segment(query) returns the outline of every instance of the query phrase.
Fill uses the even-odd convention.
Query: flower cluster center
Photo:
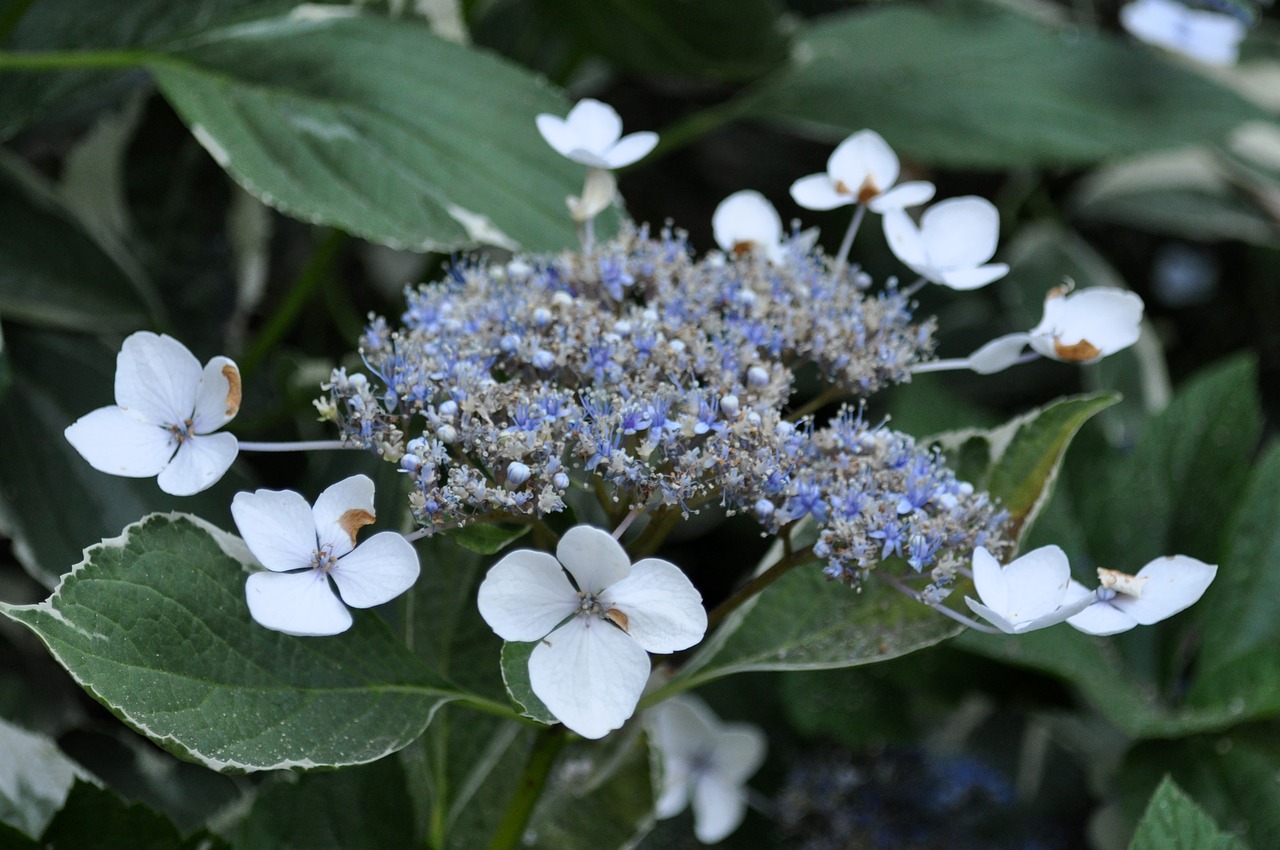
[[[328,573],[327,572],[337,565],[338,557],[332,553],[331,546],[325,545],[316,550],[313,554],[311,562],[311,568],[317,570]]]

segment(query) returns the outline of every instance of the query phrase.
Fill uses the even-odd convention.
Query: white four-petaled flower
[[[243,540],[267,572],[253,573],[246,582],[246,598],[252,618],[265,627],[288,634],[306,636],[331,635],[348,630],[353,620],[346,606],[366,608],[385,603],[407,590],[419,576],[419,561],[411,544],[400,534],[382,531],[356,546],[356,531],[374,521],[374,483],[365,475],[352,476],[325,489],[312,506],[297,492],[264,490],[237,493],[230,509]]]
[[[238,439],[229,433],[214,433],[236,415],[241,402],[241,382],[237,364],[225,357],[216,357],[203,367],[184,345],[170,336],[138,331],[126,339],[117,358],[114,389],[116,404],[91,411],[64,430],[65,437],[93,468],[110,474],[139,478],[157,476],[158,487],[170,494],[184,496],[200,492],[218,481],[238,455]]]
[[[661,819],[676,815],[692,803],[695,822],[695,835],[703,843],[717,843],[737,829],[745,815],[747,800],[745,784],[763,762],[766,750],[766,738],[757,726],[743,723],[724,723],[698,698],[682,695],[663,702],[646,712],[644,716],[652,744],[661,755],[662,785],[656,805],[656,816]]]
[[[1061,548],[1051,545],[1033,550],[1002,567],[984,547],[975,549],[972,564],[974,585],[982,603],[966,597],[965,601],[969,608],[1007,634],[1020,634],[1059,623],[1083,609],[1089,603],[1081,601],[1067,607],[1064,602],[1070,582],[1070,566],[1066,555]]]
[[[758,192],[751,190],[743,190],[734,193],[720,202],[713,215],[712,223],[714,238],[721,249],[730,254],[758,251],[773,263],[781,263],[782,257],[783,223],[774,206]]]
[[[918,226],[904,210],[888,210],[883,217],[883,229],[888,245],[897,258],[926,280],[957,290],[972,290],[986,285],[1008,273],[1008,265],[988,262],[996,252],[999,232],[999,213],[991,202],[977,196],[963,196],[942,201],[925,210]]]
[[[1126,30],[1141,40],[1207,64],[1223,66],[1234,64],[1238,60],[1239,46],[1247,31],[1246,25],[1233,15],[1202,9],[1192,9],[1175,0],[1138,0],[1123,7],[1120,11],[1120,21]]]
[[[1039,324],[1028,333],[1016,333],[997,338],[974,352],[968,359],[969,368],[982,374],[998,372],[1016,363],[1027,345],[1040,355],[1064,362],[1089,363],[1133,345],[1139,339],[1144,306],[1140,297],[1132,292],[1112,287],[1093,287],[1073,292],[1065,288],[1055,288],[1046,297],[1043,316]]]
[[[897,156],[881,136],[872,130],[862,130],[845,139],[829,157],[826,172],[803,177],[793,183],[789,191],[796,203],[810,210],[828,210],[854,203],[866,204],[873,212],[882,213],[924,203],[933,197],[935,187],[927,181],[913,181],[894,186],[900,174],[900,164]]]
[[[529,549],[511,552],[490,569],[479,589],[478,606],[483,619],[505,641],[538,642],[529,659],[530,684],[534,693],[565,726],[586,738],[598,738],[621,726],[634,712],[650,672],[649,653],[670,653],[695,645],[705,633],[707,620],[698,591],[678,567],[660,559],[646,558],[632,564],[622,546],[605,531],[580,525],[563,534],[555,556]]]
[[[1132,576],[1112,570],[1098,569],[1101,587],[1096,591],[1090,591],[1078,582],[1072,581],[1064,601],[1068,605],[1084,598],[1095,597],[1095,601],[1082,611],[1067,619],[1068,624],[1088,634],[1104,636],[1126,631],[1138,625],[1150,625],[1176,614],[1198,601],[1216,576],[1217,567],[1183,555],[1157,557]]]
[[[572,160],[593,168],[611,170],[630,165],[647,155],[657,144],[658,134],[649,131],[639,132],[622,137],[622,124],[618,113],[607,104],[588,98],[578,102],[564,119],[547,113],[536,116],[536,125],[541,135],[554,150]]]

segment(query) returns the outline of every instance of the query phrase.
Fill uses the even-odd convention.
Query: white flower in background
[[[1068,604],[1083,598],[1095,597],[1096,601],[1081,612],[1067,619],[1068,624],[1083,632],[1103,636],[1123,632],[1140,625],[1151,625],[1182,611],[1199,600],[1216,576],[1217,567],[1187,556],[1177,555],[1158,558],[1147,564],[1135,576],[1112,570],[1099,569],[1100,589],[1091,591],[1073,580],[1065,598]]]
[[[1233,15],[1206,10],[1190,8],[1175,0],[1138,0],[1123,7],[1120,11],[1120,23],[1133,35],[1143,41],[1207,64],[1222,66],[1235,64],[1238,58],[1239,46],[1247,31],[1246,24]]]
[[[783,224],[778,212],[764,196],[754,190],[743,190],[734,193],[721,201],[714,212],[712,222],[714,237],[719,247],[727,253],[734,254],[756,251],[763,253],[771,262],[780,263],[783,255],[782,250]]]
[[[1084,600],[1066,605],[1066,595],[1071,580],[1069,562],[1063,550],[1056,546],[1050,545],[1033,550],[1002,567],[984,547],[975,549],[972,564],[974,585],[982,603],[966,597],[965,601],[971,610],[1007,634],[1020,634],[1062,622],[1088,605]]]
[[[1090,363],[1131,346],[1139,339],[1144,306],[1140,297],[1132,292],[1112,287],[1093,287],[1072,292],[1068,288],[1058,287],[1048,293],[1041,322],[1028,333],[1016,333],[997,338],[976,351],[968,358],[968,368],[983,374],[998,372],[1018,362],[1027,345],[1040,355],[1063,362]]]
[[[267,572],[253,573],[246,582],[246,598],[252,618],[262,626],[288,634],[306,636],[331,635],[346,631],[353,622],[346,605],[362,609],[388,602],[412,586],[419,574],[419,562],[414,547],[397,532],[381,532],[356,545],[357,530],[374,522],[374,483],[365,475],[356,475],[327,487],[312,506],[297,492],[264,490],[237,493],[230,509],[243,540]]]
[[[662,786],[656,805],[656,816],[663,820],[681,812],[692,802],[695,821],[695,834],[699,841],[709,844],[723,840],[739,826],[745,815],[747,802],[746,782],[762,765],[766,751],[766,738],[758,726],[742,723],[722,723],[701,700],[691,696],[679,696],[661,703],[645,713],[644,718],[651,742],[662,758]]]
[[[623,547],[605,531],[580,525],[564,533],[555,555],[524,549],[509,553],[490,569],[479,589],[478,606],[482,617],[504,641],[537,642],[528,662],[532,691],[565,726],[586,738],[599,738],[622,725],[633,713],[651,671],[648,653],[670,653],[695,645],[704,635],[708,622],[700,595],[678,566],[650,557],[632,564]]]
[[[936,188],[928,181],[913,181],[894,186],[900,174],[900,163],[895,153],[879,134],[871,130],[862,130],[845,139],[829,157],[826,172],[803,177],[793,183],[789,191],[797,204],[810,210],[828,210],[854,203],[864,204],[874,212],[880,213],[925,203],[933,197]]]
[[[658,135],[648,131],[634,133],[622,138],[622,124],[618,113],[610,106],[594,99],[583,99],[573,107],[566,118],[544,113],[536,117],[537,128],[542,136],[552,148],[565,157],[593,168],[611,170],[630,165],[647,155],[657,145]]]
[[[238,455],[238,440],[229,433],[214,433],[237,414],[241,400],[241,382],[237,364],[225,357],[214,357],[204,367],[184,345],[170,336],[139,331],[127,337],[117,358],[114,392],[116,404],[89,412],[64,430],[65,437],[93,468],[106,473],[135,478],[158,476],[157,483],[167,493],[182,496],[198,493],[218,481]]]
[[[1008,273],[1009,267],[1002,263],[988,264],[997,247],[999,232],[999,214],[992,202],[977,196],[963,196],[942,201],[924,211],[919,226],[902,210],[890,210],[884,215],[883,228],[888,245],[897,258],[926,280],[957,290],[972,290],[986,285]]]

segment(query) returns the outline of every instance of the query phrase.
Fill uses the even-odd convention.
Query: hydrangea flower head
[[[553,149],[567,158],[593,168],[610,170],[625,167],[643,158],[657,145],[658,135],[650,131],[638,132],[622,137],[622,124],[619,115],[611,106],[589,98],[578,102],[564,119],[545,113],[536,116],[536,125],[541,135]]]
[[[725,253],[738,254],[751,251],[760,251],[773,263],[781,262],[783,230],[782,220],[773,205],[758,192],[750,190],[744,190],[734,193],[720,202],[713,215],[712,224],[715,241]]]
[[[411,543],[395,532],[381,532],[356,545],[357,530],[374,522],[374,483],[365,475],[352,476],[325,489],[312,506],[297,492],[265,490],[237,493],[230,510],[246,545],[267,571],[251,574],[246,583],[246,597],[252,619],[265,627],[292,635],[311,636],[339,634],[351,627],[352,617],[346,606],[366,608],[388,602],[412,586],[419,574],[419,561]]]
[[[634,712],[650,672],[649,653],[671,653],[697,644],[708,625],[700,594],[678,566],[650,557],[632,564],[623,547],[604,530],[579,525],[567,531],[558,544],[556,556],[532,550],[518,550],[507,555],[491,568],[479,588],[478,604],[481,615],[499,636],[508,641],[539,641],[528,660],[531,690],[566,727],[587,738],[598,738],[621,726]]]
[[[65,437],[94,468],[109,474],[139,478],[156,476],[159,487],[168,494],[184,496],[200,492],[218,481],[238,455],[238,441],[231,433],[214,433],[236,415],[241,401],[241,382],[237,364],[225,357],[214,357],[204,367],[182,343],[169,336],[137,331],[126,339],[117,358],[115,378],[115,405],[95,409],[65,429]]]
[[[996,252],[999,233],[999,213],[991,202],[976,195],[946,199],[926,209],[918,226],[903,210],[890,210],[883,217],[883,228],[888,245],[897,258],[926,280],[957,290],[972,290],[986,285],[1008,273],[1009,267],[1002,263],[987,263]]]
[[[865,204],[873,211],[881,213],[927,202],[934,196],[934,185],[924,181],[913,181],[894,187],[900,173],[900,163],[893,150],[877,132],[862,129],[846,139],[829,156],[826,172],[807,176],[794,182],[789,191],[796,203],[810,210],[828,210],[854,203]]]
[[[1092,287],[1072,292],[1066,286],[1051,290],[1046,298],[1042,320],[1030,332],[1010,334],[989,342],[969,356],[969,368],[983,374],[998,372],[1016,362],[1027,345],[1043,356],[1064,362],[1090,363],[1131,346],[1139,339],[1144,308],[1143,300],[1133,292],[1112,287]]]
[[[1068,624],[1088,634],[1103,636],[1127,631],[1138,625],[1151,625],[1176,614],[1198,601],[1216,576],[1217,567],[1187,556],[1177,555],[1158,558],[1148,563],[1135,576],[1108,569],[1099,569],[1100,588],[1096,593],[1096,601],[1079,613],[1067,619]],[[1072,581],[1065,600],[1068,604],[1095,595],[1080,583]]]
[[[1193,9],[1175,0],[1137,0],[1120,9],[1120,21],[1123,27],[1140,40],[1210,65],[1226,66],[1235,64],[1238,58],[1239,46],[1247,31],[1246,24],[1233,15],[1201,9]]]
[[[766,751],[766,739],[759,727],[744,723],[722,723],[702,701],[694,697],[682,695],[663,702],[646,712],[645,719],[651,742],[660,754],[662,765],[662,786],[656,805],[656,816],[661,819],[672,817],[693,803],[695,834],[699,841],[709,844],[723,840],[740,825],[746,813],[747,797],[745,783],[763,764]]]

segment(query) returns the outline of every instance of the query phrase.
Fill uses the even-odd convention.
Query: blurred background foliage
[[[752,673],[716,681],[702,691],[722,716],[761,723],[772,742],[752,815],[725,847],[1068,848],[1280,847],[1280,621],[1273,601],[1280,592],[1280,331],[1280,26],[1269,8],[1239,7],[1258,18],[1236,67],[1210,69],[1131,40],[1117,27],[1115,3],[1032,0],[852,3],[827,0],[431,0],[300,7],[276,0],[6,1],[0,13],[0,529],[11,543],[0,573],[0,599],[35,602],[95,543],[152,510],[186,509],[226,528],[231,494],[257,484],[315,492],[356,461],[283,457],[239,462],[227,480],[193,500],[165,498],[152,482],[107,478],[85,466],[60,436],[75,417],[110,401],[114,354],[126,333],[144,327],[177,335],[203,359],[224,352],[242,364],[247,403],[235,427],[243,439],[328,437],[309,403],[332,366],[348,362],[368,313],[398,316],[404,284],[433,279],[459,251],[567,247],[575,238],[561,204],[580,176],[537,138],[530,117],[590,94],[616,106],[628,128],[660,131],[658,152],[620,177],[628,217],[657,226],[671,220],[707,250],[712,209],[730,191],[753,187],[830,244],[844,232],[844,213],[810,214],[790,202],[789,183],[822,168],[835,142],[863,126],[878,130],[901,155],[908,173],[938,183],[940,197],[980,193],[999,205],[1008,277],[977,293],[921,292],[921,313],[939,316],[941,355],[960,356],[995,335],[1035,324],[1044,292],[1064,281],[1133,288],[1147,302],[1148,329],[1140,346],[1084,370],[1045,361],[994,377],[925,375],[875,405],[916,436],[997,423],[1068,392],[1117,388],[1125,397],[1082,430],[1027,545],[1062,544],[1081,578],[1099,565],[1133,571],[1157,555],[1178,551],[1222,566],[1203,602],[1171,623],[1102,641],[1060,628],[1010,640],[973,634],[878,665],[818,672]],[[70,842],[86,818],[103,825],[97,837],[152,835],[159,846],[441,846],[442,827],[422,810],[428,762],[457,727],[437,722],[421,744],[366,768],[293,776],[223,777],[170,758],[89,701],[28,634],[0,621],[0,754],[0,784],[0,846],[33,846],[44,828]],[[670,549],[714,602],[764,546],[748,523],[703,518]],[[474,773],[453,778],[473,793],[449,815],[460,847],[483,829],[511,778]],[[853,254],[878,280],[900,272],[876,228],[863,228]],[[549,797],[542,840],[577,847],[554,810],[586,805],[566,786]],[[687,815],[659,825],[642,847],[694,846]],[[596,809],[638,821],[635,801],[607,799]],[[646,774],[622,741],[615,759],[638,784]],[[1151,811],[1186,815],[1174,826],[1141,817],[1160,787]],[[496,730],[493,747],[521,747],[520,733]],[[629,834],[595,836],[591,846],[621,846]],[[92,774],[114,793],[73,780]]]

